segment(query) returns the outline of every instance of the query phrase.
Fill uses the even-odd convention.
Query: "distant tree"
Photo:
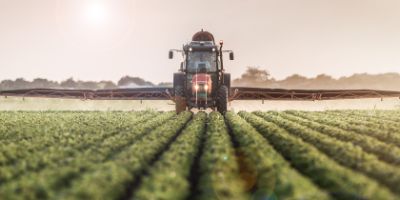
[[[29,84],[31,83],[22,78],[17,78],[14,82],[14,87],[12,88],[17,89],[24,89],[29,88]]]
[[[319,82],[330,81],[332,81],[336,80],[332,78],[332,77],[325,74],[319,74],[321,75],[316,75],[318,76],[314,79]]]
[[[59,87],[59,84],[57,82],[46,80],[48,79],[39,78],[37,78],[33,80],[29,87],[34,88],[55,88]]]
[[[289,84],[297,84],[305,82],[303,81],[308,81],[308,78],[300,75],[299,74],[295,74],[293,75],[292,75],[283,80],[283,81],[288,83]]]
[[[260,69],[257,67],[248,67],[245,73],[243,75],[242,73],[241,79],[244,81],[260,82],[264,82],[268,80],[270,76],[269,72],[268,72],[265,70]]]
[[[113,89],[117,88],[117,86],[114,82],[110,81],[102,81],[99,83],[99,87],[102,89]]]
[[[78,83],[73,80],[73,78],[70,78],[66,80],[61,82],[60,85],[63,88],[71,88],[69,89],[77,88],[79,87]]]
[[[98,83],[94,81],[79,81],[78,84],[80,89],[90,89],[94,90],[96,89],[100,89],[100,87]]]
[[[273,80],[271,78],[270,80],[270,75],[268,71],[257,67],[248,67],[244,74],[242,74],[240,78],[236,79],[233,81],[233,85],[242,86],[248,86],[265,87],[269,85],[270,85]]]
[[[294,74],[284,79],[277,82],[278,86],[277,86],[278,88],[295,89],[309,89],[310,87],[310,79],[307,78],[298,74]]]
[[[119,80],[117,85],[120,87],[123,86],[133,85],[142,86],[154,86],[154,84],[150,82],[144,80],[144,79],[137,77],[124,76]]]
[[[3,80],[0,84],[0,90],[10,90],[14,89],[14,81],[10,80]]]

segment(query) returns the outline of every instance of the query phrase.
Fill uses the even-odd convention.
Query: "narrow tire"
[[[187,106],[185,97],[184,96],[183,88],[179,86],[175,87],[175,109],[177,114],[182,113],[180,112],[186,111]]]
[[[227,112],[228,100],[228,87],[224,85],[223,85],[219,88],[218,93],[217,105],[217,109],[221,114],[225,114]]]

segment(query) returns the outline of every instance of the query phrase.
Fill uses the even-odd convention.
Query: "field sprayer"
[[[234,55],[232,51],[228,50],[226,51],[222,50],[223,46],[223,42],[221,40],[218,47],[215,43],[214,36],[210,33],[202,30],[194,35],[191,42],[183,47],[183,50],[170,50],[169,54],[169,58],[172,59],[175,52],[181,52],[185,60],[181,63],[180,72],[174,74],[173,83],[173,89],[175,98],[176,110],[178,113],[188,108],[214,108],[223,113],[227,111],[228,102],[230,87],[230,74],[224,72],[223,53],[228,52],[230,60],[234,60]]]
[[[173,87],[156,87],[140,88],[97,90],[55,89],[42,88],[17,90],[8,90],[0,91],[0,96],[38,97],[49,98],[68,98],[90,100],[170,100],[175,102],[176,113],[179,113],[185,110],[195,108],[204,109],[211,108],[225,114],[229,102],[236,100],[321,100],[348,99],[373,98],[396,97],[400,98],[400,91],[366,90],[298,90],[240,87],[231,87],[230,74],[225,73],[223,54],[229,52],[229,59],[234,61],[234,55],[232,50],[223,50],[223,43],[222,41],[217,45],[212,34],[202,30],[194,35],[191,42],[183,46],[182,50],[174,49],[170,50],[168,55],[171,60],[174,56],[175,52],[182,53],[184,60],[181,65],[178,73],[174,73],[173,78]]]

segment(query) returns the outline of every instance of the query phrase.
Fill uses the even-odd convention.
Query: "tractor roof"
[[[214,45],[215,43],[214,37],[210,32],[201,30],[202,31],[200,31],[193,35],[192,40],[193,41],[201,42],[202,41],[208,41],[213,43]]]

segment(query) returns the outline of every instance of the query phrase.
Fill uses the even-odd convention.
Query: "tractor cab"
[[[230,75],[224,73],[223,66],[223,59],[222,54],[225,52],[230,52],[230,57],[233,61],[233,53],[230,51],[222,51],[223,42],[220,42],[219,46],[215,44],[214,37],[211,33],[202,30],[194,35],[191,42],[183,46],[183,50],[171,50],[168,57],[172,60],[174,51],[181,52],[184,59],[181,64],[180,73],[174,73],[174,93],[176,106],[176,110],[178,113],[187,109],[196,108],[201,109],[205,109],[209,108],[216,109],[223,113],[227,110],[227,103],[230,86]]]
[[[188,73],[213,73],[217,72],[218,61],[217,56],[215,52],[189,52],[188,55],[186,69]]]

